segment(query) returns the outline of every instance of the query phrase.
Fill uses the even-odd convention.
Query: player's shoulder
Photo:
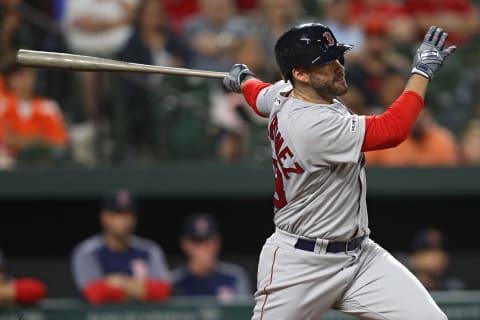
[[[87,238],[76,245],[73,250],[73,254],[76,255],[90,254],[93,253],[103,246],[104,246],[104,242],[103,238],[101,234],[96,234]]]
[[[190,273],[186,265],[180,265],[172,270],[170,280],[171,278],[172,283],[178,283],[180,282],[187,277]]]
[[[129,240],[129,245],[134,248],[147,251],[162,251],[160,245],[156,242],[150,239],[142,237],[136,235],[132,235]]]
[[[339,99],[334,99],[332,103],[328,104],[322,104],[312,103],[307,101],[303,101],[303,103],[294,103],[291,109],[291,113],[295,114],[304,118],[308,118],[315,121],[319,119],[327,119],[332,117],[345,116],[352,114],[346,106]]]
[[[289,81],[285,82],[284,80],[280,80],[272,84],[272,90],[276,92],[275,93],[285,96],[292,90],[293,90],[293,86],[292,85]]]
[[[222,274],[231,276],[231,277],[243,279],[247,278],[247,273],[245,269],[241,266],[237,264],[230,263],[222,261],[220,261],[217,265],[217,272]]]
[[[280,106],[288,98],[288,94],[293,88],[290,82],[286,82],[281,80],[274,83],[270,86],[266,87],[260,91],[257,98],[264,102],[270,104],[272,101],[276,107]]]

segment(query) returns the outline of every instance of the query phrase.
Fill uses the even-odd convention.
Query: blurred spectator
[[[46,297],[47,293],[46,285],[41,281],[35,278],[30,277],[14,278],[9,275],[6,266],[6,262],[1,250],[0,253],[0,307],[11,306],[20,304],[21,305],[28,305],[37,303],[40,300]]]
[[[160,151],[161,136],[159,127],[161,112],[166,112],[160,107],[159,87],[163,96],[168,92],[172,91],[171,84],[165,81],[165,76],[156,74],[137,73],[135,74],[122,74],[122,77],[118,77],[118,86],[114,89],[115,107],[112,111],[113,120],[112,125],[112,134],[115,144],[115,157],[123,160],[134,158],[156,158],[156,152]],[[180,67],[184,65],[188,55],[183,45],[175,34],[170,30],[164,10],[160,1],[156,0],[142,0],[139,6],[135,23],[135,30],[125,46],[118,55],[119,60],[152,65],[157,65],[173,67]]]
[[[415,21],[409,14],[402,1],[384,0],[350,0],[350,17],[356,24],[363,25],[372,19],[385,22],[386,24],[387,36],[395,43],[411,43],[415,38],[416,33],[415,25]]]
[[[19,9],[19,5],[14,3],[10,4],[4,4],[0,3],[0,60],[4,54],[21,48],[26,49],[30,49],[34,46],[35,40],[31,28],[23,22],[23,18]]]
[[[234,62],[233,55],[240,41],[250,33],[250,26],[247,18],[237,15],[235,4],[234,0],[199,0],[199,13],[188,18],[185,22],[185,29],[182,35],[189,52],[191,53],[188,66],[195,69],[222,71],[227,71]],[[193,107],[203,119],[200,124],[197,117],[192,117],[192,112],[186,114],[177,108],[176,125],[171,131],[176,139],[174,145],[185,145],[179,153],[177,146],[171,148],[175,154],[190,156],[189,153],[200,155],[202,151],[197,151],[196,142],[188,141],[185,136],[192,137],[192,133],[196,133],[193,139],[198,140],[200,144],[211,150],[211,145],[207,145],[207,141],[202,141],[208,134],[205,122],[216,96],[223,94],[223,88],[220,80],[207,80],[206,85],[202,90],[207,93],[206,98],[202,97],[195,98],[198,104]],[[178,130],[183,127],[183,130]]]
[[[419,40],[423,37],[424,31],[428,29],[431,25],[436,25],[448,30],[448,42],[459,45],[470,39],[474,34],[478,32],[479,22],[479,17],[477,9],[473,1],[469,0],[424,0],[420,1],[414,0],[405,0],[406,7],[410,14],[415,18],[415,22],[417,26],[416,38]]]
[[[253,14],[257,11],[260,4],[261,0],[236,0],[236,5],[240,13],[243,14],[248,15]]]
[[[184,225],[180,243],[182,249],[187,257],[187,263],[175,269],[172,275],[172,279],[174,287],[174,293],[178,295],[201,296],[216,296],[220,301],[227,302],[234,300],[238,296],[251,294],[250,280],[246,272],[239,266],[222,262],[218,260],[222,241],[220,231],[218,227],[217,222],[213,216],[209,214],[200,213],[189,216]]]
[[[321,22],[330,28],[338,41],[342,43],[354,45],[351,51],[348,55],[348,59],[351,61],[354,55],[361,51],[364,43],[364,32],[362,26],[354,23],[350,16],[350,11],[349,0],[328,0],[323,2],[323,6],[322,10],[323,14],[323,19]]]
[[[132,31],[132,23],[135,16],[135,12],[138,0],[84,0],[80,1],[72,0],[67,0],[64,5],[64,21],[65,33],[68,44],[71,51],[76,53],[108,57],[111,57],[121,49],[126,42]]]
[[[56,22],[60,24],[64,19],[65,9],[65,3],[69,0],[53,0],[51,4],[52,9],[51,7],[52,12],[51,13],[53,18]]]
[[[255,14],[258,9],[260,1],[262,0],[236,0],[236,5],[240,13],[246,15],[250,15]]]
[[[243,96],[230,92],[225,92],[214,96],[212,105],[211,114],[212,122],[219,129],[216,133],[216,156],[221,159],[226,160],[236,160],[245,158],[249,152],[249,139],[253,126],[258,125],[266,126],[268,119],[263,118],[256,116],[246,102]],[[261,78],[265,79],[272,76],[266,68],[267,57],[263,47],[258,38],[252,36],[248,38],[242,39],[239,43],[234,55],[236,63],[243,63],[249,66],[249,69]]]
[[[35,161],[39,163],[46,162],[47,164],[66,158],[69,139],[67,129],[60,109],[56,102],[36,95],[35,91],[36,83],[36,72],[32,69],[18,67],[11,56],[5,64],[3,71],[5,79],[6,92],[0,98],[0,138],[11,157],[19,161],[27,161],[31,163]]]
[[[2,73],[0,73],[0,96],[4,95],[6,91],[5,88],[5,83],[4,78]]]
[[[67,0],[64,4],[63,22],[65,38],[69,50],[73,53],[112,58],[124,47],[133,30],[132,24],[134,19],[138,0]],[[109,158],[108,138],[110,129],[107,116],[112,103],[110,98],[111,94],[108,73],[98,72],[83,72],[78,74],[81,79],[78,79],[81,93],[78,97],[82,102],[84,117],[78,126],[88,133],[77,135],[77,130],[73,130],[74,142],[92,144],[91,148],[95,159]],[[86,143],[81,139],[89,139]]]
[[[234,62],[232,56],[233,50],[238,40],[247,34],[249,29],[247,21],[243,18],[235,14],[235,5],[233,0],[199,0],[200,10],[198,14],[187,19],[184,34],[185,40],[192,53],[190,64],[191,68],[210,70],[223,71],[227,71]]]
[[[387,35],[388,29],[385,21],[378,19],[371,19],[363,26],[365,34],[365,43],[362,49],[354,60],[350,62],[349,55],[346,56],[346,76],[349,81],[350,87],[354,87],[362,94],[365,107],[372,113],[379,108],[383,109],[386,107],[380,99],[379,94],[382,84],[385,78],[392,73],[397,73],[410,69],[410,62],[396,52],[392,44]]]
[[[165,9],[169,19],[169,22],[172,28],[172,31],[177,34],[183,34],[185,25],[185,20],[191,16],[197,14],[199,10],[199,5],[198,0],[158,0],[163,2]]]
[[[461,139],[462,164],[469,165],[480,165],[480,119],[475,119],[470,121],[469,121],[464,132],[463,133]]]
[[[453,135],[445,128],[436,123],[432,117],[429,110],[423,109],[421,113],[413,127],[410,136],[402,143],[398,147],[376,151],[366,152],[366,165],[373,166],[377,165],[382,166],[453,166],[459,164],[459,149]]]
[[[377,93],[377,100],[380,106],[380,110],[391,105],[404,90],[407,80],[408,72],[394,68],[388,68],[385,73],[379,87],[379,91]]]
[[[255,33],[259,38],[264,47],[265,52],[267,57],[274,57],[274,47],[277,40],[284,32],[297,23],[300,17],[301,8],[298,0],[261,0],[259,3],[259,8],[256,20],[257,24]],[[275,81],[281,79],[281,75],[280,75],[274,59],[266,59],[266,66],[270,73],[274,74],[276,78],[270,79],[263,79],[266,81]]]
[[[408,263],[410,268],[413,273],[425,287],[428,291],[451,290],[461,290],[465,289],[465,285],[462,280],[448,276],[449,258],[449,254],[444,246],[444,238],[441,232],[435,228],[428,228],[418,231],[413,237],[411,245],[411,252]]]
[[[128,299],[144,301],[163,301],[169,297],[171,288],[168,278],[169,273],[163,251],[155,242],[133,235],[137,221],[137,203],[130,191],[120,189],[104,197],[100,217],[100,221],[103,229],[102,233],[93,236],[83,241],[75,247],[72,253],[72,274],[77,287],[89,303],[96,304],[114,302],[123,302]]]

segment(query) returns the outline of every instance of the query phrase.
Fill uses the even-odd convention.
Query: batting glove
[[[223,83],[228,90],[238,93],[242,92],[241,86],[243,81],[245,81],[247,77],[256,77],[256,75],[249,70],[245,64],[234,64],[227,75],[223,79]]]
[[[432,25],[427,32],[421,45],[417,50],[413,61],[411,73],[415,73],[423,76],[429,79],[432,79],[434,74],[440,67],[443,63],[444,59],[456,50],[456,46],[451,46],[447,48],[444,48],[448,35],[443,29]]]

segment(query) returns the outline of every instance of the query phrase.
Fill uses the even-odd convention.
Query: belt
[[[326,248],[326,252],[333,253],[352,251],[357,249],[361,247],[362,242],[365,237],[356,238],[343,242],[329,242]],[[296,242],[294,247],[303,250],[307,251],[314,252],[316,241],[300,238]]]

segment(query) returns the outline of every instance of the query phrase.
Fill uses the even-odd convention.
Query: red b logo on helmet
[[[332,34],[330,32],[326,31],[323,33],[323,37],[328,41],[328,45],[331,46],[333,46],[335,43],[335,41]]]

